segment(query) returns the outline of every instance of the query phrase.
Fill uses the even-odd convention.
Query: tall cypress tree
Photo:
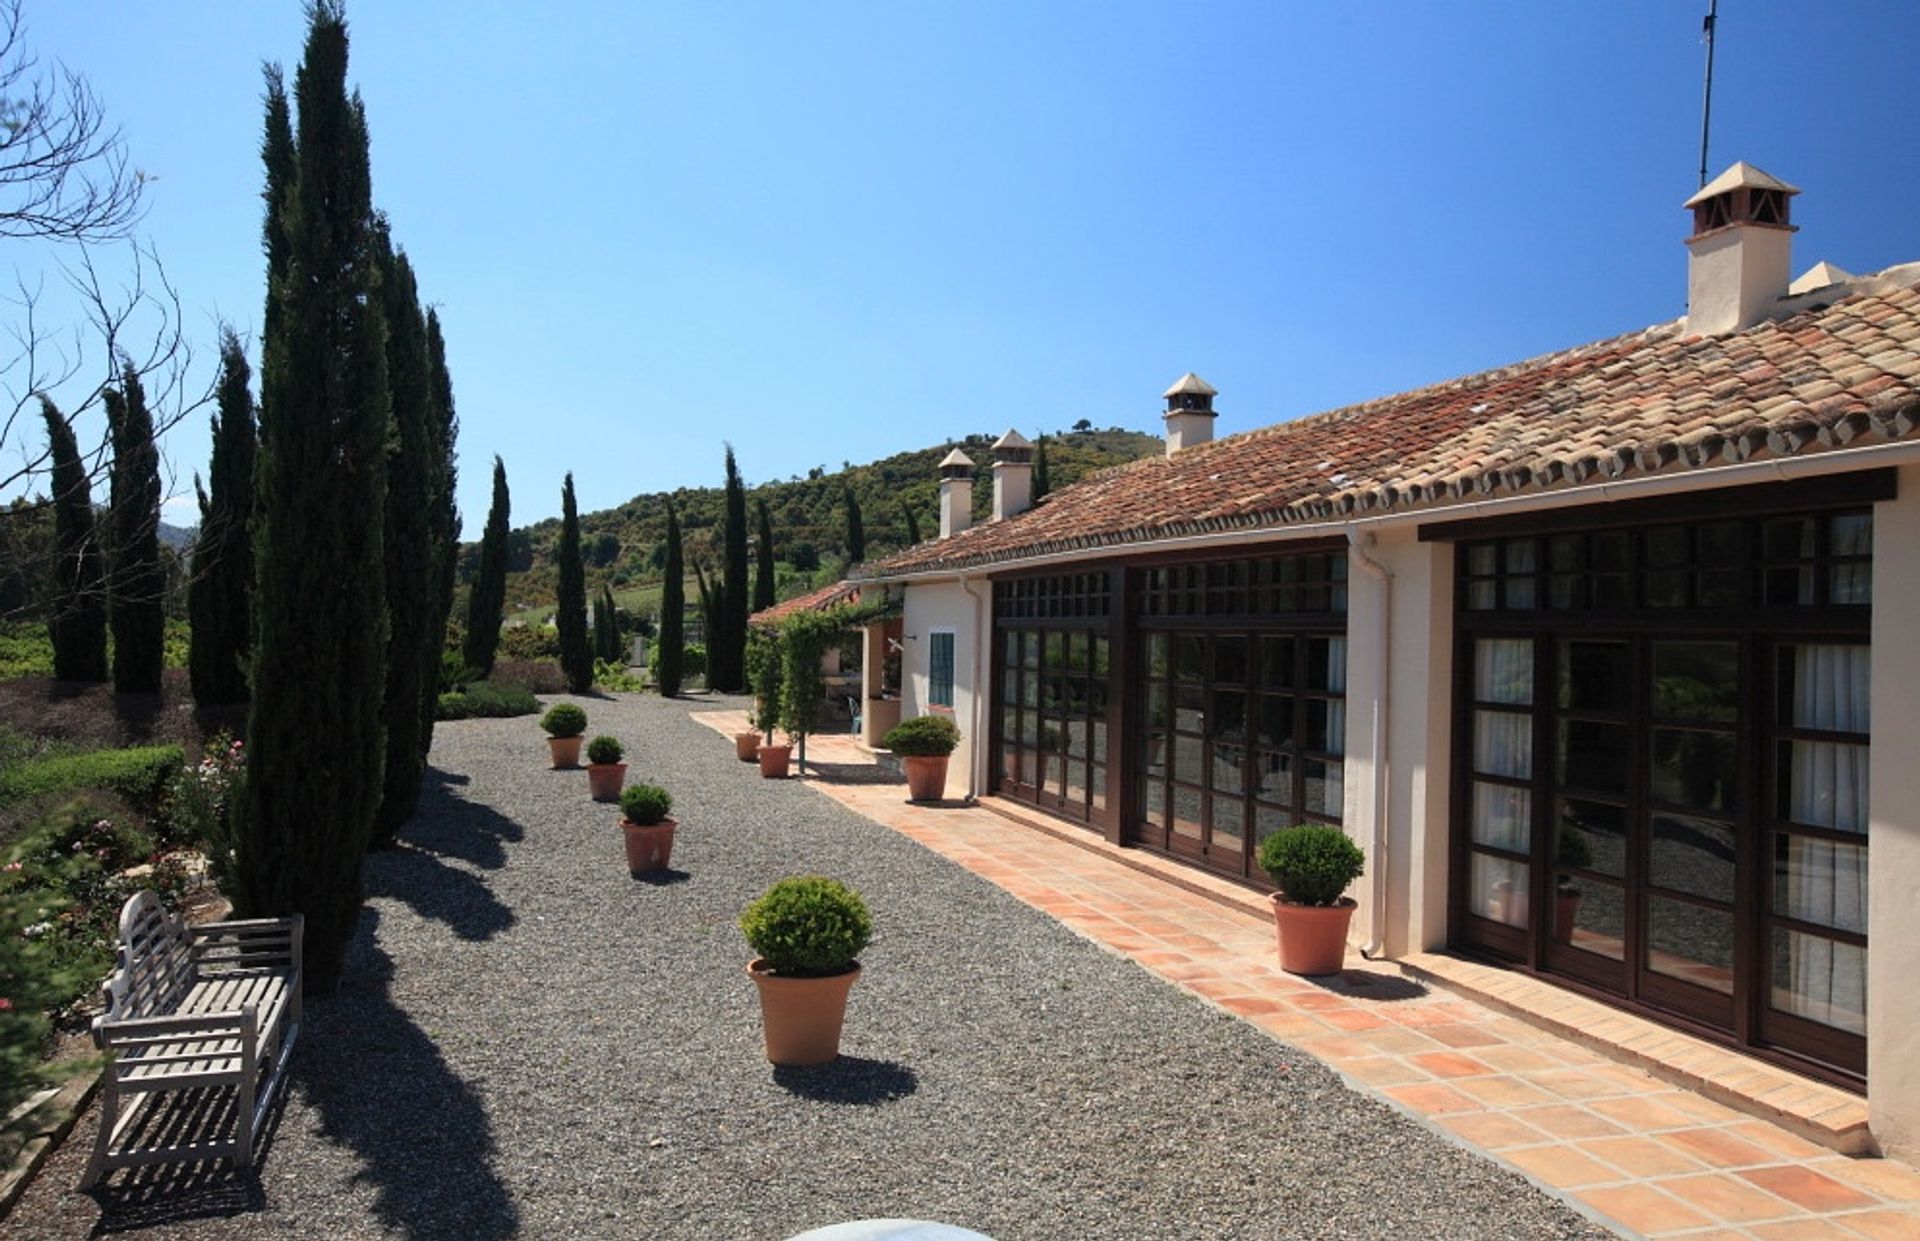
[[[49,622],[56,680],[102,682],[108,678],[107,620],[102,581],[102,560],[96,534],[90,487],[71,426],[49,398],[40,397],[50,443],[56,548],[55,587]]]
[[[390,415],[384,327],[377,288],[365,111],[347,89],[348,35],[339,0],[315,0],[295,89],[297,170],[276,209],[285,255],[284,277],[275,284],[274,336],[265,343],[256,542],[255,630],[246,794],[235,819],[236,907],[241,917],[304,913],[306,986],[323,994],[337,985],[347,944],[362,908],[361,864],[380,802],[385,744],[382,716],[387,628],[383,539]],[[268,78],[270,126],[276,82]]]
[[[454,593],[461,524],[455,497],[457,418],[440,321],[435,308],[427,308],[425,320],[429,373],[429,435],[431,468],[428,487],[429,539],[432,557],[428,578],[434,591],[429,631],[421,635],[422,693],[419,744],[423,761],[430,750],[437,699],[438,681]]]
[[[1050,475],[1047,458],[1047,436],[1041,435],[1037,442],[1033,467],[1030,497],[1031,502],[1037,502],[1050,491]]]
[[[560,661],[570,692],[583,693],[592,687],[594,674],[593,655],[587,632],[586,608],[587,602],[579,523],[573,479],[570,471],[564,479],[562,527],[556,550],[556,561],[558,574],[556,620],[560,649]]]
[[[622,646],[617,607],[609,584],[602,583],[596,626],[600,659],[617,666],[622,663]]]
[[[419,735],[425,686],[437,687],[437,673],[429,683],[421,652],[427,641],[443,639],[444,617],[435,617],[430,508],[433,459],[430,369],[425,320],[419,306],[416,279],[407,255],[394,251],[386,221],[376,216],[372,239],[378,271],[382,316],[387,326],[386,363],[393,438],[388,456],[384,543],[389,632],[386,655],[383,716],[386,730],[386,754],[382,796],[371,845],[377,848],[389,847],[418,804],[423,758]]]
[[[774,606],[777,592],[774,545],[770,517],[764,500],[756,499],[756,572],[752,613]]]
[[[901,510],[906,530],[906,538],[908,546],[916,545],[922,541],[922,536],[917,517],[911,507],[903,506]]]
[[[663,587],[658,639],[659,643],[658,690],[664,697],[675,697],[681,692],[684,664],[684,620],[685,600],[683,559],[680,527],[675,509],[670,498],[667,503],[667,524]]]
[[[107,388],[102,393],[113,451],[110,485],[111,562],[110,585],[114,686],[118,693],[159,693],[164,659],[164,610],[166,579],[158,537],[161,492],[153,426],[136,369],[125,361],[119,389]]]
[[[709,634],[709,685],[724,692],[737,692],[745,688],[744,664],[749,592],[748,565],[748,530],[745,492],[733,451],[729,444],[725,453],[725,499],[724,556],[722,578],[716,601],[717,632]]]
[[[240,703],[248,698],[246,674],[251,648],[251,626],[253,477],[257,439],[254,403],[249,389],[250,369],[237,336],[228,328],[223,331],[207,493],[202,502],[201,523],[192,558],[189,603],[191,628],[189,669],[195,700],[203,705]]]
[[[850,485],[845,485],[844,490],[846,529],[845,540],[850,563],[861,563],[866,557],[864,527],[859,503]]]
[[[501,458],[496,455],[494,465],[492,501],[481,544],[478,569],[470,595],[463,658],[465,664],[485,677],[492,669],[503,619],[510,502],[506,474]]]

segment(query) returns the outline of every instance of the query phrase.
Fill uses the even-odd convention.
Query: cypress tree
[[[777,591],[774,547],[770,517],[764,500],[756,500],[757,539],[756,554],[757,567],[751,612],[758,612],[774,605]]]
[[[101,555],[96,536],[90,486],[71,426],[52,402],[43,395],[40,400],[50,442],[56,549],[55,588],[48,624],[57,680],[103,683],[108,677],[107,622],[102,585]]]
[[[675,508],[669,498],[667,505],[667,524],[663,587],[659,631],[658,691],[665,697],[678,696],[682,687],[684,652],[684,619],[685,599],[681,533]]]
[[[276,210],[285,250],[284,278],[275,284],[274,336],[265,343],[256,538],[255,634],[245,796],[235,817],[236,905],[240,917],[304,913],[306,986],[314,993],[333,990],[362,905],[361,864],[381,798],[385,743],[382,716],[387,628],[383,536],[390,415],[384,327],[375,270],[366,117],[360,99],[347,91],[348,33],[338,0],[319,0],[310,7],[306,51],[295,84],[297,169]],[[269,125],[275,81],[269,77]]]
[[[561,531],[556,551],[558,576],[556,621],[560,648],[560,661],[570,692],[583,693],[592,687],[594,674],[593,655],[588,639],[586,612],[587,603],[579,524],[573,479],[569,471],[563,483],[563,510]]]
[[[484,677],[492,668],[503,618],[510,500],[503,461],[496,455],[494,465],[492,501],[481,544],[478,571],[470,594],[463,662]]]
[[[246,671],[251,649],[251,625],[253,476],[257,437],[248,363],[237,336],[228,328],[222,333],[220,370],[207,495],[202,497],[200,529],[194,547],[189,588],[190,644],[190,675],[195,701],[203,705],[240,703],[248,698]]]
[[[1044,434],[1038,438],[1033,468],[1030,500],[1036,503],[1050,491],[1050,476],[1046,452],[1047,438]]]
[[[845,485],[844,490],[846,529],[845,540],[849,562],[856,564],[865,560],[865,539],[863,522],[859,503],[850,485]]]
[[[386,358],[389,402],[393,432],[387,467],[384,545],[389,632],[386,652],[383,717],[386,731],[386,753],[382,795],[371,844],[377,848],[389,847],[417,806],[424,763],[419,735],[425,687],[437,688],[437,672],[429,683],[421,652],[426,642],[443,639],[444,617],[436,617],[430,521],[432,458],[430,374],[425,320],[419,306],[416,279],[407,255],[394,251],[385,219],[375,217],[372,242],[379,273],[381,311],[387,327]]]
[[[428,308],[425,319],[429,371],[429,412],[428,425],[430,462],[428,511],[431,560],[428,579],[434,592],[428,631],[421,635],[422,693],[419,744],[423,762],[430,749],[437,703],[438,680],[447,638],[446,628],[452,608],[461,524],[455,497],[457,420],[442,331],[436,309]]]
[[[710,686],[726,693],[745,690],[744,664],[749,593],[748,566],[748,530],[745,492],[731,445],[725,450],[725,511],[723,572],[716,604],[716,618],[719,628],[708,638]]]
[[[113,452],[110,485],[111,564],[110,587],[114,686],[117,693],[159,693],[164,659],[164,609],[166,574],[161,560],[158,533],[161,495],[153,427],[137,372],[131,362],[123,362],[121,387],[105,389],[102,394]]]
[[[617,606],[609,584],[603,583],[596,622],[600,659],[617,666],[622,663],[622,642],[619,628]]]
[[[916,545],[922,541],[921,531],[914,511],[909,507],[903,506],[902,510],[906,531],[906,537],[908,546]]]

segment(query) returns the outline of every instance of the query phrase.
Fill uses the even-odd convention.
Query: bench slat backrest
[[[143,890],[128,899],[122,910],[115,969],[102,987],[103,1012],[95,1023],[96,1042],[101,1036],[100,1025],[115,1020],[170,1014],[195,981],[195,961],[182,920],[168,911],[154,893]]]

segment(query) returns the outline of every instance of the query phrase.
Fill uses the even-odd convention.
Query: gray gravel
[[[636,882],[625,873],[615,809],[589,801],[583,774],[550,772],[531,718],[439,725],[426,797],[402,849],[369,860],[369,905],[339,993],[310,1001],[290,1093],[257,1178],[220,1170],[117,1174],[98,1203],[72,1192],[94,1127],[91,1114],[4,1226],[9,1237],[82,1237],[97,1227],[175,1237],[629,1238],[770,1241],[842,1219],[899,1216],[944,1220],[1008,1240],[1337,1237],[1532,1238],[1607,1235],[1524,1182],[1349,1089],[1319,1064],[1091,944],[947,861],[796,783],[764,782],[680,704],[634,695],[587,701],[592,731],[625,739],[633,778],[666,784],[681,822],[670,883]],[[878,931],[852,999],[842,1061],[818,1070],[773,1070],[764,1060],[736,912],[774,878],[814,870],[847,879],[869,898]]]

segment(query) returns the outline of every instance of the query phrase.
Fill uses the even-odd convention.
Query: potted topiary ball
[[[761,1005],[767,1059],[777,1065],[816,1065],[837,1057],[848,993],[862,970],[857,957],[872,939],[872,919],[860,895],[838,881],[820,876],[801,876],[779,880],[744,910],[739,923],[756,957],[746,968],[757,987]]]
[[[909,799],[913,801],[937,801],[943,799],[950,756],[960,740],[959,730],[951,719],[942,715],[928,714],[905,720],[886,733],[881,745],[903,759],[909,790]]]
[[[1263,840],[1257,860],[1281,890],[1270,897],[1275,916],[1281,967],[1289,973],[1312,975],[1339,974],[1343,964],[1348,930],[1356,903],[1343,895],[1347,887],[1363,873],[1365,858],[1360,848],[1337,827],[1309,824],[1281,830]]]
[[[591,796],[595,801],[612,802],[619,800],[626,768],[623,745],[613,736],[601,735],[594,738],[587,744],[586,751],[588,762],[587,770]]]
[[[548,735],[553,769],[578,769],[583,734],[587,725],[587,716],[582,708],[570,702],[554,704],[542,717],[539,724]]]
[[[622,824],[629,873],[636,876],[668,868],[677,821],[669,816],[673,797],[664,789],[655,785],[641,783],[624,788],[619,798],[623,814]]]

